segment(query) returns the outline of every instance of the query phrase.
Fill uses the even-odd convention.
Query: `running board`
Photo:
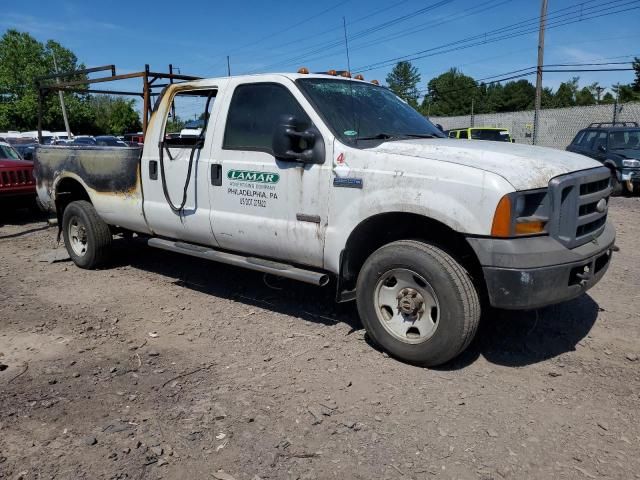
[[[248,257],[220,251],[198,245],[182,242],[178,242],[157,238],[152,238],[147,241],[149,246],[165,250],[183,254],[258,271],[292,279],[319,286],[325,286],[329,281],[329,275],[299,268],[286,264],[264,259],[253,257]]]

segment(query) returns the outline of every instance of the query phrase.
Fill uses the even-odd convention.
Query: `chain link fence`
[[[596,122],[640,122],[640,103],[622,103],[618,104],[599,105],[550,109],[544,109],[540,111],[538,124],[537,145],[563,149],[570,144],[578,131]],[[445,130],[457,128],[476,127],[500,127],[509,129],[516,143],[533,144],[534,110],[527,111],[496,113],[445,117],[429,117],[432,122],[442,125]]]

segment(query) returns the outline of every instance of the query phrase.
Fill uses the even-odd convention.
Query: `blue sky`
[[[527,26],[536,31],[535,18],[539,15],[540,1],[533,0],[334,0],[319,2],[301,2],[292,0],[217,2],[198,0],[179,2],[162,0],[93,2],[89,1],[24,0],[3,5],[0,29],[15,28],[30,33],[40,40],[54,39],[74,51],[82,63],[91,66],[115,63],[119,73],[141,70],[146,62],[155,70],[163,70],[171,62],[184,73],[205,76],[226,76],[226,55],[230,55],[232,74],[262,71],[294,71],[301,65],[313,70],[346,69],[343,22],[346,18],[352,70],[379,62],[430,49],[426,57],[413,61],[422,75],[421,89],[431,77],[455,67],[478,79],[532,66],[536,63],[537,32],[444,53],[438,52],[456,47],[435,48],[477,35],[475,42],[519,32]],[[582,21],[549,29],[547,33],[545,63],[587,63],[628,61],[632,55],[640,55],[640,0],[549,0],[549,22]],[[574,75],[579,75],[581,85],[597,81],[606,88],[617,82],[629,83],[633,77],[632,72],[586,73],[547,73],[543,84],[552,88]],[[392,66],[383,65],[365,72],[366,79],[384,79]],[[524,23],[501,33],[488,33],[520,22]],[[623,12],[592,19],[588,17],[617,11]]]

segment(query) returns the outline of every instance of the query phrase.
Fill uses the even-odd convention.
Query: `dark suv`
[[[621,193],[624,188],[629,193],[640,192],[640,129],[637,122],[618,122],[616,123],[593,123],[587,128],[580,131],[566,150],[594,158],[610,168],[612,176],[613,193]]]

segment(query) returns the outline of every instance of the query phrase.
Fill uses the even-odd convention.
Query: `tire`
[[[71,202],[64,210],[62,226],[64,240],[67,251],[73,261],[78,267],[86,269],[93,269],[102,265],[108,260],[112,239],[112,235],[108,226],[98,215],[92,204],[84,200]]]
[[[432,367],[446,363],[466,349],[476,333],[481,314],[479,295],[469,275],[454,258],[441,249],[431,244],[408,240],[391,242],[377,250],[365,261],[357,280],[357,304],[360,317],[372,340],[393,356],[413,364]],[[390,309],[388,303],[393,303]]]

